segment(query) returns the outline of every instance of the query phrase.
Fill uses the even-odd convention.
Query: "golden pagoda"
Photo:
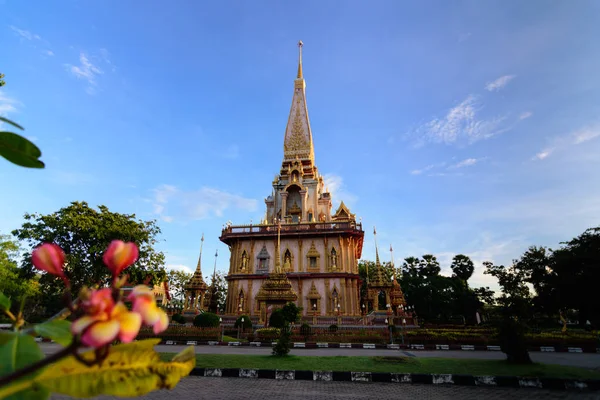
[[[229,271],[227,276],[228,286],[226,314],[233,315],[241,313],[264,320],[268,306],[293,301],[302,309],[303,317],[321,316],[326,317],[342,315],[360,318],[358,261],[361,255],[364,235],[361,224],[342,201],[336,212],[332,212],[333,200],[315,163],[315,151],[312,131],[308,114],[302,57],[303,43],[299,42],[298,67],[293,86],[292,102],[284,134],[282,163],[273,181],[271,194],[265,199],[266,210],[264,219],[258,224],[240,225],[226,224],[219,239],[229,246],[231,253]]]
[[[202,250],[204,238],[202,234],[199,259],[198,260],[197,267],[191,279],[184,286],[184,313],[191,314],[196,314],[206,309],[205,306],[205,297],[208,287],[202,276],[201,264],[202,256]]]

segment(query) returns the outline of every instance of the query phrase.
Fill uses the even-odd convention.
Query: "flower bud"
[[[131,242],[125,242],[118,240],[113,240],[108,247],[103,257],[104,263],[112,273],[115,278],[125,269],[135,262],[137,260],[139,253],[137,245]]]
[[[50,243],[45,243],[33,250],[32,255],[32,263],[37,269],[42,270],[65,279],[64,271],[63,270],[65,259],[65,255],[62,249],[58,245]]]

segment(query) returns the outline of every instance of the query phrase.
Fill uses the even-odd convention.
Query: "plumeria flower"
[[[33,250],[32,255],[32,263],[37,269],[45,271],[51,274],[62,278],[68,286],[69,282],[64,273],[65,254],[61,248],[57,245],[52,243],[45,243]]]
[[[153,332],[157,334],[167,329],[169,322],[168,317],[164,310],[160,309],[156,304],[154,295],[151,289],[144,285],[136,285],[133,289],[128,298],[133,304],[133,311],[140,314],[145,325],[149,325],[153,327]]]
[[[142,318],[140,314],[136,312],[130,312],[122,301],[115,302],[112,296],[112,291],[109,287],[98,290],[88,291],[86,299],[82,300],[81,308],[86,314],[72,323],[71,328],[72,333],[76,335],[81,335],[81,342],[86,346],[95,348],[99,348],[112,342],[117,338],[122,342],[127,343],[132,341],[137,335],[141,326]]]
[[[131,242],[125,242],[118,240],[113,240],[108,247],[103,256],[104,263],[112,273],[114,278],[115,278],[125,269],[131,265],[137,260],[139,253],[137,245]]]

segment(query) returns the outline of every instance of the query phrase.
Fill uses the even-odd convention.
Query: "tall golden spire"
[[[287,168],[290,161],[301,160],[307,160],[314,165],[314,149],[310,124],[308,115],[305,92],[306,83],[303,77],[302,54],[303,42],[298,42],[299,51],[298,70],[297,77],[294,81],[294,92],[292,100],[292,104],[286,128],[284,140],[284,163],[283,168]]]
[[[196,272],[201,274],[201,267],[202,251],[204,239],[204,234],[202,234],[201,240],[200,253],[197,265]]]
[[[376,237],[376,229],[374,226],[374,232],[373,230],[375,244],[376,258],[376,266],[378,266],[380,265],[380,261],[378,253],[378,249]]]
[[[391,265],[393,269],[393,280],[396,281],[396,271],[394,263],[393,249],[391,243],[390,245],[391,261]]]
[[[298,42],[299,54],[299,61],[298,68],[297,79],[303,79],[302,62],[302,51],[303,43],[301,40]]]

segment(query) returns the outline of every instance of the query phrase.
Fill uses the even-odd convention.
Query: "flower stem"
[[[80,345],[74,340],[69,346],[37,362],[27,366],[8,375],[0,377],[0,398],[4,398],[13,393],[26,389],[33,384],[33,380],[26,380],[18,385],[16,385],[18,390],[12,389],[16,386],[11,386],[4,388],[2,387],[6,385],[30,374],[75,352]]]

